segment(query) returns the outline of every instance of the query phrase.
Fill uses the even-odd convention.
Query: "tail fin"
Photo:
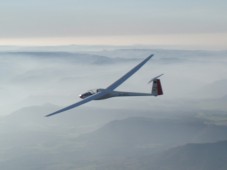
[[[163,92],[160,79],[157,78],[163,75],[163,74],[160,75],[154,78],[147,83],[149,83],[153,82],[151,93],[151,94],[155,96],[162,95],[163,95]]]
[[[161,95],[163,95],[163,92],[160,79],[154,79],[153,81],[152,90],[152,92],[151,90],[152,95],[156,96]]]

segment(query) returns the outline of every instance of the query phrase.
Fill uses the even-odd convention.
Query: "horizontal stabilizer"
[[[163,75],[165,74],[160,74],[160,75],[153,78],[148,82],[148,84],[152,82],[156,79],[162,76]]]

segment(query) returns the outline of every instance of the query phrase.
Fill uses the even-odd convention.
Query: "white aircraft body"
[[[82,100],[78,102],[64,108],[56,111],[45,116],[47,117],[66,111],[84,104],[93,100],[100,100],[109,98],[114,97],[136,96],[155,96],[162,95],[163,93],[160,79],[157,79],[164,74],[162,74],[150,80],[148,83],[152,83],[153,82],[151,93],[128,92],[116,91],[114,91],[114,90],[130,77],[144,65],[153,55],[151,55],[145,59],[140,63],[133,68],[119,79],[104,89],[99,89],[91,90],[85,93],[79,95],[79,96]]]

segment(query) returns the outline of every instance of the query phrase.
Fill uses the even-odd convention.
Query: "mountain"
[[[47,61],[51,61],[56,63],[67,62],[73,63],[76,64],[80,63],[91,64],[111,64],[121,62],[126,62],[130,61],[141,60],[137,58],[127,58],[129,59],[121,58],[115,58],[107,57],[102,55],[96,54],[92,54],[73,52],[53,51],[21,51],[15,52],[17,51],[6,52],[2,51],[1,53],[0,51],[0,57],[7,57],[7,58],[11,57],[15,59],[21,58],[25,58],[26,60],[31,59]]]
[[[97,64],[103,64],[112,63],[111,58],[105,57],[105,56],[89,54],[74,53],[68,52],[62,52],[38,51],[31,51],[33,52],[25,51],[22,51],[18,52],[0,52],[0,56],[3,57],[5,56],[10,57],[14,57],[18,58],[22,57],[46,60],[46,61],[51,60],[57,62],[68,61],[66,62],[78,63]]]
[[[112,121],[96,131],[81,136],[72,141],[75,145],[80,146],[76,148],[78,153],[88,160],[91,160],[88,163],[80,168],[85,169],[90,166],[100,170],[111,169],[128,170],[135,169],[141,169],[146,170],[150,169],[159,170],[168,170],[193,169],[205,170],[209,164],[226,167],[225,159],[227,154],[223,153],[226,150],[227,142],[216,142],[222,139],[227,139],[226,134],[227,127],[223,126],[218,126],[204,123],[202,120],[194,119],[182,120],[178,119],[156,119],[141,117],[134,117],[121,120]],[[200,144],[187,144],[193,142],[200,142]],[[218,143],[207,143],[209,144],[203,142],[213,141]],[[220,157],[221,162],[217,162]],[[196,164],[192,163],[197,160]],[[206,156],[204,160],[202,156]],[[212,157],[208,155],[213,154]]]
[[[119,166],[128,168],[123,169],[136,169],[151,170],[149,169],[158,170],[180,170],[184,169],[189,170],[227,170],[227,151],[226,153],[227,147],[227,141],[219,141],[221,142],[211,143],[189,144],[174,148],[171,149],[160,154],[131,159],[130,161]],[[128,167],[125,165],[130,165]]]
[[[97,154],[98,153],[107,155],[112,154],[113,150],[116,154],[126,154],[135,152],[139,151],[140,152],[154,152],[176,146],[194,142],[215,142],[221,140],[227,139],[226,134],[227,126],[219,126],[205,123],[201,120],[192,118],[187,120],[177,119],[154,119],[146,117],[132,117],[126,119],[113,121],[107,124],[101,128],[93,132],[88,134],[82,135],[75,140],[75,143],[83,143],[83,146],[85,146],[86,150],[92,151]]]
[[[93,110],[93,114],[87,110],[80,113],[71,113],[63,115],[59,115],[50,119],[43,117],[45,113],[58,108],[52,105],[46,105],[41,107],[35,106],[22,109],[6,117],[1,119],[0,130],[0,145],[1,147],[0,154],[4,156],[0,163],[2,169],[13,170],[22,168],[26,170],[45,169],[43,170],[56,169],[78,169],[82,170],[91,169],[134,169],[144,169],[151,167],[150,162],[159,162],[163,156],[158,157],[158,155],[166,155],[175,151],[175,147],[173,151],[170,148],[194,142],[215,142],[219,140],[227,139],[226,134],[227,127],[204,123],[203,120],[191,117],[185,118],[172,118],[172,119],[141,117],[136,117],[124,118],[120,120],[115,120],[111,121],[122,114],[115,112],[115,117],[114,119],[114,113],[108,112],[99,113]],[[109,120],[109,122],[96,130],[81,133],[81,128],[92,126],[96,124],[102,124]],[[129,116],[129,113],[123,116]]]

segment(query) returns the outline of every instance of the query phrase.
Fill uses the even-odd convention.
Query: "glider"
[[[152,83],[153,82],[151,93],[145,93],[131,92],[113,91],[137,71],[149,60],[150,60],[153,55],[150,55],[140,63],[133,68],[128,72],[116,81],[104,89],[98,88],[100,89],[91,90],[85,93],[79,95],[79,96],[82,100],[78,102],[64,108],[56,111],[45,116],[47,117],[66,111],[74,108],[91,101],[94,100],[100,100],[109,98],[114,97],[133,96],[155,96],[162,95],[163,93],[160,79],[157,79],[164,74],[162,74],[150,80],[148,83]]]

